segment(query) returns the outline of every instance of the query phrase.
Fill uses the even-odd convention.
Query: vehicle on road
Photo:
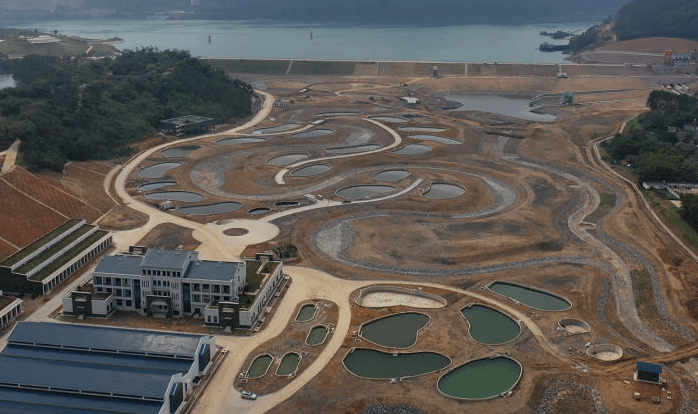
[[[257,396],[256,393],[249,391],[242,391],[241,394],[241,396],[243,399],[256,400]]]

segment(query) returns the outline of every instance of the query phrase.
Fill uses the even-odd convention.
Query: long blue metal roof
[[[172,375],[154,374],[146,371],[137,373],[123,371],[115,368],[104,366],[95,366],[70,362],[41,360],[22,358],[0,355],[0,383],[31,387],[39,387],[49,391],[53,389],[65,390],[65,392],[96,393],[108,396],[116,394],[129,398],[142,398],[163,399]]]
[[[105,352],[129,352],[141,354],[151,354],[155,356],[174,356],[182,358],[194,358],[199,343],[202,336],[129,329],[125,329],[41,322],[20,322],[15,327],[8,339],[8,343],[12,343],[38,346],[61,347],[67,347],[77,350],[95,350]]]
[[[230,281],[234,278],[237,268],[242,264],[235,262],[198,261],[191,262],[183,278],[217,281]]]
[[[137,275],[141,274],[140,266],[143,259],[141,256],[128,256],[124,255],[108,256],[104,255],[95,268],[95,272],[104,273],[109,273],[127,275]]]
[[[31,390],[0,388],[0,412],[5,413],[38,414],[96,414],[107,413],[112,414],[117,413],[140,414],[157,414],[163,404],[157,402],[125,400],[77,395],[49,393]]]
[[[661,374],[662,372],[662,367],[661,365],[644,362],[637,362],[636,364],[636,368],[638,371],[651,372],[649,373]]]

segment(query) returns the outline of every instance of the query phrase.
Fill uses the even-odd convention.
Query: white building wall
[[[0,310],[0,328],[4,327],[17,317],[23,310],[22,300],[17,298],[9,304],[9,305]]]

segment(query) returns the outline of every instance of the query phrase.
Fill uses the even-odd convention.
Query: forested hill
[[[698,40],[698,0],[632,0],[618,11],[615,27],[615,32],[620,40],[625,40],[646,37],[674,37]]]
[[[125,52],[120,58],[98,60],[63,59],[47,56],[28,56],[23,58],[0,61],[0,69],[5,73],[12,73],[19,82],[17,87],[0,90],[0,149],[5,149],[16,139],[21,139],[20,152],[22,163],[32,170],[47,168],[60,171],[67,160],[80,160],[112,158],[129,153],[128,144],[141,140],[154,133],[160,120],[190,114],[212,117],[219,123],[251,114],[252,87],[238,80],[231,80],[220,70],[190,56],[188,52],[141,50]]]
[[[22,11],[14,1],[12,8],[1,6],[9,0],[0,0],[0,17],[11,18],[12,13],[34,14],[34,19],[45,18],[84,18],[88,17],[141,18],[154,16],[224,20],[264,19],[318,24],[327,23],[390,25],[406,24],[425,25],[486,23],[511,24],[522,24],[544,22],[564,22],[586,20],[599,20],[615,13],[628,0],[405,0],[253,0],[133,0],[32,0],[31,7]],[[170,13],[178,10],[184,13]],[[48,16],[36,15],[42,13]]]

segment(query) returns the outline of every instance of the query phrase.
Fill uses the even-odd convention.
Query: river
[[[584,30],[593,24],[589,22],[578,22],[516,26],[471,25],[432,27],[356,27],[315,26],[249,21],[163,20],[127,20],[105,19],[101,20],[45,21],[37,22],[5,22],[2,26],[30,29],[36,28],[47,32],[56,30],[61,34],[100,39],[119,37],[125,40],[114,45],[121,49],[131,49],[150,45],[161,49],[189,50],[193,56],[243,58],[273,58],[349,60],[412,60],[434,62],[504,62],[549,63],[563,62],[565,54],[540,52],[537,45],[546,41],[553,43],[552,39],[538,35],[540,31],[569,30]]]

